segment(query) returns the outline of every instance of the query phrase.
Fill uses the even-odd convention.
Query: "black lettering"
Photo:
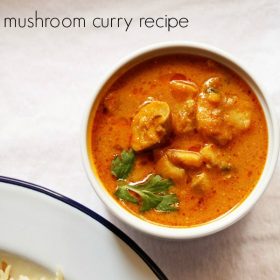
[[[156,26],[160,28],[163,28],[164,26],[164,18],[160,17],[161,18],[157,18],[156,21]],[[159,25],[159,21],[163,21],[162,25]]]
[[[38,25],[41,27],[44,27],[44,22],[43,18],[39,17],[38,18],[38,13],[36,9],[35,14],[35,26],[37,29]],[[38,22],[40,22],[40,26],[38,23]]]
[[[179,22],[179,26],[182,28],[184,28],[188,27],[189,20],[187,18],[183,17],[184,18],[180,18]]]
[[[72,23],[71,19],[66,17],[67,18],[63,18],[62,22],[62,26],[66,28],[67,28],[71,27]],[[66,25],[65,21],[68,21],[68,25]]]
[[[51,18],[50,21],[50,26],[54,28],[57,28],[60,24],[60,22],[58,18],[54,17],[55,18]],[[53,21],[56,21],[56,25],[54,25]],[[47,19],[49,19],[48,17]]]
[[[17,26],[16,18],[12,17],[13,18],[4,18],[4,27],[7,28],[14,28],[12,27],[16,28]]]
[[[173,28],[177,27],[178,23],[177,19],[173,17],[169,18],[168,19],[168,23],[167,28],[168,26],[168,31],[172,30],[170,29]],[[176,22],[174,24],[176,25],[172,25],[172,21]]]
[[[34,26],[34,21],[33,23],[34,18],[30,18],[32,17],[28,18],[28,22],[27,27],[29,28],[33,28]]]
[[[129,28],[131,23],[132,23],[133,18],[130,18],[127,22],[127,20],[125,17],[124,20],[126,24],[126,30],[125,31],[127,32]]]
[[[148,17],[147,19],[146,17],[145,23],[146,27],[151,28],[154,26],[154,19],[150,17]]]
[[[141,19],[140,17],[140,29],[142,26],[142,21],[144,21],[146,19],[142,17]]]
[[[101,26],[102,25],[97,26],[95,23],[96,20],[100,20],[101,23],[101,18],[94,18],[93,21],[93,26],[97,28],[100,28]]]
[[[18,27],[23,28],[26,26],[26,18],[20,19],[22,18],[18,18]]]
[[[106,19],[107,23],[105,25],[105,19],[103,18],[101,18],[101,27],[105,28],[109,27],[110,23],[110,19],[108,18]],[[114,19],[116,18],[111,18],[111,23],[113,19]]]
[[[78,28],[84,27],[85,29],[86,25],[85,18],[81,17],[82,18],[73,18],[73,27],[80,27]]]

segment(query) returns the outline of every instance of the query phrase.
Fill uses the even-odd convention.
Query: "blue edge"
[[[81,211],[100,223],[111,231],[127,244],[131,249],[135,251],[154,273],[158,279],[163,280],[168,280],[167,276],[166,276],[156,264],[137,244],[123,232],[110,222],[98,214],[88,208],[77,202],[67,197],[46,188],[42,187],[38,185],[16,179],[2,176],[0,176],[0,182],[2,182],[30,189],[44,194],[54,198],[67,204]]]

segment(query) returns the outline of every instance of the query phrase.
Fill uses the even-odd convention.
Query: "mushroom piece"
[[[201,154],[196,152],[190,151],[181,150],[175,149],[170,149],[167,151],[167,155],[170,161],[177,166],[179,166],[185,168],[191,168],[195,167],[197,168],[201,166],[202,164],[203,163]]]
[[[203,84],[202,91],[198,96],[197,101],[197,105],[196,118],[198,131],[204,135],[210,137],[218,143],[218,144],[223,145],[227,144],[230,140],[239,133],[249,128],[251,121],[251,112],[246,102],[240,102],[241,109],[237,110],[235,104],[239,102],[238,98],[236,96],[232,96],[223,91],[223,80],[217,76],[209,79]]]
[[[198,93],[198,86],[193,82],[185,80],[173,80],[169,83],[172,90],[179,93],[192,94]]]
[[[198,174],[192,178],[191,185],[191,186],[195,191],[202,192],[208,191],[210,188],[210,181],[207,174],[204,172],[199,174]]]
[[[206,81],[204,83],[202,88],[202,92],[207,93],[219,93],[222,86],[222,82],[221,78],[217,77],[214,77],[210,78]]]
[[[169,160],[166,154],[163,156],[157,161],[156,166],[156,172],[166,178],[177,180],[184,178],[185,174],[186,174],[184,169],[176,166]]]
[[[209,79],[203,84],[202,88],[202,92],[198,95],[197,104],[196,121],[197,119],[197,127],[200,132],[207,136],[211,136],[217,140],[220,144],[224,144],[231,139],[232,135],[225,133],[224,135],[224,130],[222,129],[223,125],[223,112],[221,104],[222,96],[221,90],[222,84],[222,80],[218,77],[214,77]]]
[[[161,143],[167,135],[169,131],[170,127],[170,110],[169,106],[166,102],[158,101],[153,101],[144,105],[138,112],[134,117],[132,121],[132,134],[131,145],[132,149],[136,151],[140,151],[145,150],[154,146]]]
[[[220,92],[221,82],[220,78],[214,77],[209,79],[203,84],[202,88],[202,92],[198,95],[197,104],[196,121],[197,119],[197,127],[199,131],[208,136],[215,136],[219,135],[221,131],[222,121],[222,111],[219,105],[221,94]]]
[[[202,92],[199,94],[197,104],[197,110],[196,114],[197,128],[199,132],[206,136],[209,136],[213,138],[220,144],[225,144],[232,139],[232,132],[223,129],[223,114],[222,109],[213,104],[206,98],[206,94]]]
[[[244,130],[248,129],[251,123],[251,113],[248,111],[243,111],[243,112],[236,110],[229,110],[224,116],[224,118],[228,125],[229,125],[238,130]]]
[[[231,170],[232,167],[230,163],[222,159],[222,156],[220,151],[212,144],[207,144],[209,145],[205,145],[200,151],[200,155],[201,154],[204,161],[211,166],[220,168],[220,169],[224,171],[228,171]]]
[[[214,145],[212,144],[207,144],[200,150],[200,154],[201,154],[203,158],[206,162],[211,164],[212,165],[217,166],[219,161],[218,160],[217,152],[214,151]]]
[[[188,99],[182,104],[176,106],[172,113],[172,126],[173,130],[177,136],[178,135],[193,132],[195,129],[195,124],[196,102],[192,99]]]

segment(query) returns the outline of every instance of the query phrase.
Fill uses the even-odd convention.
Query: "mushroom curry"
[[[263,110],[254,92],[236,73],[222,65],[207,58],[187,55],[172,55],[159,57],[140,63],[117,78],[109,88],[104,89],[98,102],[93,110],[88,132],[89,151],[93,168],[106,189],[120,205],[138,217],[160,225],[188,227],[208,222],[221,216],[240,204],[251,192],[260,178],[267,157],[268,137],[267,126]]]

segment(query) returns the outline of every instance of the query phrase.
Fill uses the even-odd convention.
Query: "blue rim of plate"
[[[110,222],[95,212],[81,204],[67,197],[49,189],[35,184],[16,179],[4,176],[0,176],[0,182],[6,183],[22,187],[33,190],[39,192],[56,199],[69,205],[77,209],[85,214],[89,216],[104,226],[112,232],[117,236],[124,242],[140,257],[160,280],[168,280],[167,276],[166,276],[153,260],[129,237],[122,231]]]

